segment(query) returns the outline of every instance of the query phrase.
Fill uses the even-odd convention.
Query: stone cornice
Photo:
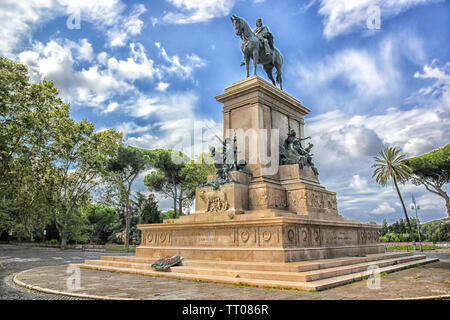
[[[265,100],[264,95],[293,109],[294,112],[299,112],[302,116],[307,114],[311,111],[300,103],[300,101],[261,78],[257,76],[253,76],[237,82],[226,88],[224,93],[215,97],[217,101],[221,102],[225,104],[229,101],[237,98],[243,95],[247,95],[253,93],[258,93],[251,99],[241,102],[245,105],[252,104],[258,102],[263,102],[263,104],[267,104],[267,97]],[[242,106],[238,103],[230,108]],[[224,105],[224,112],[227,108]]]

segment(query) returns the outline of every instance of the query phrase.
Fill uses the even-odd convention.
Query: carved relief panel
[[[259,241],[258,243],[260,247],[267,247],[276,246],[281,244],[280,233],[281,233],[281,229],[277,227],[259,227],[258,230],[259,237]]]

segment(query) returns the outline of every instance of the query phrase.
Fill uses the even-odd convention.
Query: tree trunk
[[[176,216],[177,198],[177,184],[176,186],[174,178],[172,175],[172,180],[174,191],[174,199],[173,197],[174,205],[174,210],[173,217],[175,220]]]
[[[130,223],[130,219],[129,215],[130,213],[129,206],[130,188],[130,184],[127,191],[126,208],[125,207],[126,212],[126,221],[125,232],[125,246],[126,252],[129,252],[129,235]]]
[[[178,203],[179,209],[179,216],[182,216],[183,212],[182,214],[182,202],[183,202],[182,198],[182,194],[181,192],[179,199],[178,198],[179,202],[179,205]]]
[[[438,182],[432,183],[425,178],[423,178],[419,176],[415,176],[414,179],[424,185],[427,190],[444,198],[448,217],[450,217],[450,199],[446,192],[441,188],[443,184],[439,184]]]
[[[399,197],[402,205],[406,220],[408,225],[410,236],[412,240],[413,244],[413,249],[416,250],[416,247],[415,240],[410,222],[404,202],[399,189],[396,179],[394,177],[394,184]]]
[[[64,225],[55,220],[55,225],[60,235],[60,241],[61,239],[60,247],[63,251],[66,247],[67,243],[67,238],[65,234],[65,230]]]
[[[447,211],[448,217],[450,217],[450,199],[446,192],[444,191],[440,188],[436,188],[440,196],[444,198]]]
[[[67,238],[65,234],[61,233],[61,243],[60,248],[63,250],[65,250],[67,246]]]
[[[126,228],[125,233],[126,231],[125,240],[125,246],[126,252],[129,252],[130,228],[130,210],[129,206],[130,200],[131,188],[132,184],[137,176],[137,174],[135,174],[131,179],[128,185],[127,193],[126,208]]]

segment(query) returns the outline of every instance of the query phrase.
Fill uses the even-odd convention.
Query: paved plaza
[[[74,275],[74,271],[67,268],[69,263],[81,263],[85,259],[97,259],[102,255],[115,255],[109,252],[86,252],[48,248],[32,248],[7,245],[0,245],[0,261],[2,265],[0,275],[3,279],[0,285],[0,299],[79,299],[80,297],[42,293],[17,286],[13,281],[13,276],[17,275],[16,279],[25,284],[46,289],[50,292],[65,292],[70,294],[102,297],[108,299],[139,299],[166,300],[170,299],[193,300],[213,299],[222,300],[270,300],[335,300],[346,299],[350,300],[383,299],[450,298],[450,252],[429,252],[427,256],[440,258],[438,262],[381,276],[380,289],[369,289],[366,280],[319,292],[310,292],[294,290],[284,290],[221,284],[143,276],[81,269],[79,287],[68,287],[68,278]],[[120,256],[126,253],[114,253]]]

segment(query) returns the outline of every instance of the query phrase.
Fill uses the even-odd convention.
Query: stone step
[[[130,262],[135,263],[153,263],[157,260],[159,260],[157,258],[147,257],[126,256],[101,256],[100,258],[101,260],[110,261]]]
[[[153,270],[151,267],[151,263],[133,262],[120,261],[104,260],[85,260],[85,264],[92,265],[104,266],[122,268],[138,269],[143,270]]]
[[[225,269],[211,268],[206,268],[183,266],[175,266],[170,269],[174,272],[181,273],[224,276],[254,279],[277,280],[290,281],[298,281],[307,282],[364,271],[370,266],[375,265],[379,268],[411,261],[425,259],[425,256],[408,256],[391,259],[381,260],[374,262],[369,262],[332,268],[318,270],[314,271],[302,272],[270,271]]]
[[[273,271],[299,272],[330,268],[333,267],[349,265],[360,263],[400,257],[412,256],[412,253],[395,253],[391,254],[372,254],[365,257],[351,257],[309,261],[282,263],[247,262],[224,261],[204,260],[193,260],[189,259],[182,262],[183,266],[201,267],[225,269],[246,270]]]
[[[426,259],[426,256],[416,255],[410,255],[412,256],[407,256],[366,262],[362,263],[343,266],[324,269],[316,270],[312,271],[302,272],[302,280],[307,282],[312,281],[333,277],[365,271],[371,266],[376,266],[379,268],[418,260]]]
[[[329,268],[354,264],[393,258],[412,256],[414,253],[402,252],[400,253],[372,254],[362,257],[350,257],[297,262],[281,263],[253,262],[231,261],[201,260],[187,259],[183,260],[182,265],[184,266],[212,268],[226,269],[247,270],[274,271],[284,271],[288,272],[307,271]],[[158,258],[126,256],[102,256],[100,260],[136,263],[144,263],[151,264],[157,260]]]
[[[231,284],[243,284],[264,287],[268,287],[292,289],[307,290],[311,291],[318,290],[316,291],[327,289],[349,283],[356,280],[360,280],[371,276],[371,273],[365,271],[324,279],[309,282],[297,281],[268,280],[262,279],[239,278],[227,276],[179,273],[174,271],[170,272],[159,272],[151,270],[147,270],[130,268],[123,268],[100,265],[82,264],[71,264],[71,266],[87,269],[134,274],[149,276],[157,276],[175,279],[196,280],[211,282]],[[433,262],[440,261],[437,259],[432,259],[427,258],[416,260],[379,268],[380,273],[386,272],[387,273]]]
[[[172,272],[187,274],[222,276],[272,280],[295,281],[299,281],[308,282],[367,270],[369,266],[374,265],[381,267],[417,260],[424,259],[426,256],[415,256],[409,255],[392,258],[393,255],[385,255],[385,259],[361,263],[311,271],[299,272],[295,269],[292,271],[266,270],[257,270],[249,269],[249,265],[253,267],[253,264],[241,265],[239,269],[232,263],[225,264],[224,262],[217,263],[213,268],[211,264],[202,264],[197,261],[193,261],[185,260],[183,265],[170,268]],[[127,268],[151,271],[151,263],[105,260],[86,260],[84,264],[121,268]],[[224,266],[229,266],[229,268],[224,268]]]
[[[309,282],[315,286],[315,290],[319,291],[335,287],[349,283],[355,281],[369,278],[372,274],[372,272],[364,271],[341,276]],[[401,270],[422,265],[439,261],[439,259],[435,258],[426,258],[424,259],[416,260],[388,266],[380,268],[378,271],[381,273],[390,273]]]

